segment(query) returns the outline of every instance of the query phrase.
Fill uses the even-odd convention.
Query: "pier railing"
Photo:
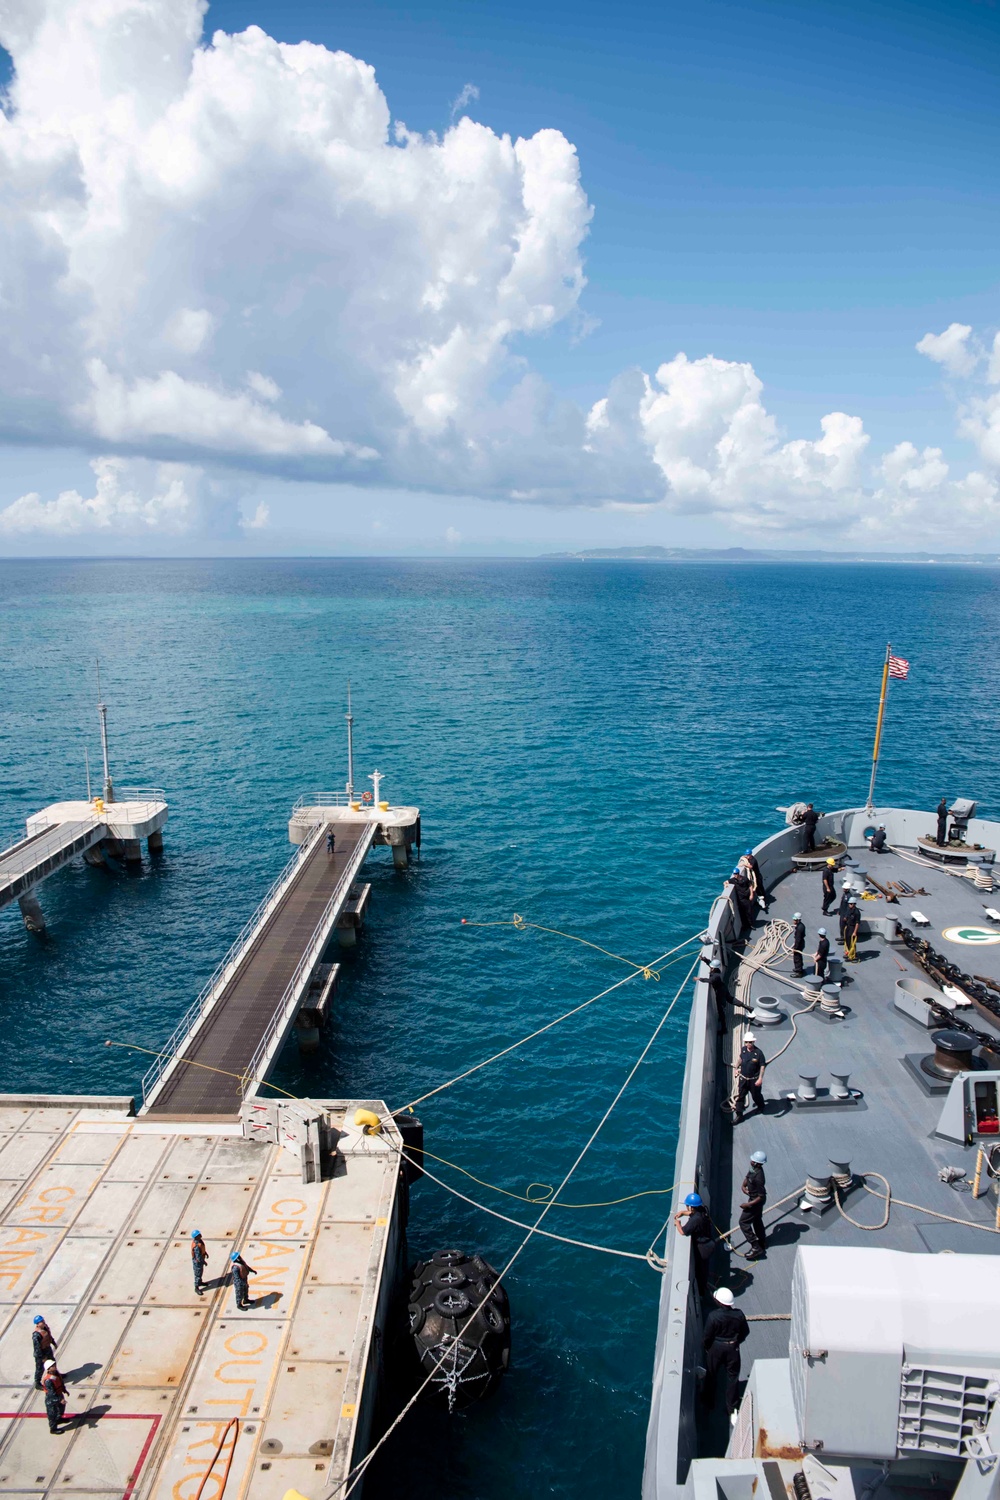
[[[177,1058],[182,1046],[201,1018],[229,982],[264,923],[271,914],[277,898],[308,855],[323,831],[323,823],[316,822],[276,879],[217,967],[197,998],[188,1009],[161,1050],[161,1054],[142,1078],[143,1101],[148,1104],[152,1094],[165,1073]]]
[[[335,912],[345,899],[369,851],[374,833],[374,827],[370,835],[360,840],[350,861],[340,877],[317,923],[307,946],[294,971],[241,1080],[241,1091],[244,1099],[263,1078],[266,1072],[269,1053],[284,1031],[299,1005],[302,992],[329,941],[331,923]]]
[[[293,807],[293,815],[305,808],[328,806],[346,807],[350,805],[352,801],[362,802],[365,794],[359,791],[352,798],[344,791],[338,792],[313,792],[302,795],[296,801]]]
[[[57,824],[26,837],[0,854],[0,886],[11,899],[77,854],[85,850],[104,836],[105,826],[94,813],[72,822]]]

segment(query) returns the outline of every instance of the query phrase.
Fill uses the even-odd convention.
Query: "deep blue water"
[[[990,816],[1000,811],[995,715],[1000,657],[1000,573],[988,568],[349,560],[0,563],[3,680],[0,725],[0,836],[12,841],[29,813],[64,795],[84,795],[83,746],[99,761],[92,659],[101,654],[117,782],[164,785],[172,807],[163,858],[136,879],[75,866],[41,889],[52,935],[45,945],[24,934],[16,909],[0,913],[1,1090],[135,1092],[148,1058],[103,1045],[108,1037],[154,1048],[164,1040],[288,856],[287,813],[299,792],[344,782],[344,682],[354,680],[357,781],[377,764],[390,797],[422,806],[424,841],[420,865],[397,875],[384,849],[371,858],[372,920],[346,974],[324,1053],[307,1068],[286,1054],[278,1080],[295,1093],[377,1095],[398,1106],[622,976],[620,964],[555,937],[460,924],[520,914],[646,961],[699,928],[720,882],[744,847],[778,825],[774,804],[809,796],[824,808],[863,801],[884,642],[913,660],[911,680],[892,687],[879,792],[886,803],[930,806],[943,793],[976,797]],[[658,1284],[645,1266],[535,1239],[508,1278],[515,1319],[513,1369],[496,1399],[450,1423],[419,1412],[408,1421],[373,1474],[373,1497],[603,1496],[638,1493]],[[428,1148],[513,1191],[561,1178],[641,1049],[684,970],[673,967],[658,984],[636,981],[528,1047],[423,1106]],[[678,1010],[565,1196],[583,1203],[670,1185],[687,1008]],[[451,1242],[477,1247],[500,1265],[522,1236],[425,1181],[413,1194],[410,1245],[415,1256]],[[668,1212],[664,1196],[610,1209],[551,1212],[545,1226],[596,1242],[644,1251]],[[533,1210],[455,1177],[456,1183],[519,1218]]]

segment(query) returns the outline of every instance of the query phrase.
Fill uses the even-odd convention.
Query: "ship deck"
[[[128,1117],[129,1102],[3,1097],[0,1108],[0,1489],[5,1493],[156,1500],[200,1494],[272,1500],[291,1487],[316,1500],[347,1475],[365,1411],[370,1413],[369,1355],[398,1252],[395,1151],[384,1137],[365,1137],[353,1123],[353,1103],[323,1103],[340,1135],[332,1178],[303,1185],[298,1160],[279,1145],[247,1141],[232,1126],[200,1122],[174,1124]],[[57,1359],[69,1392],[65,1424],[50,1436],[42,1395],[33,1386],[32,1317],[44,1313],[59,1343]],[[235,1309],[228,1259],[236,1247],[255,1269],[248,1312]],[[210,1250],[203,1297],[193,1290],[190,1230],[200,1229]]]
[[[843,1005],[850,1012],[842,1022],[804,1014],[793,1041],[791,1021],[753,1029],[769,1062],[764,1087],[767,1108],[763,1116],[750,1109],[741,1123],[721,1129],[711,1185],[712,1216],[721,1231],[739,1223],[740,1187],[752,1150],[765,1149],[768,1200],[771,1205],[794,1191],[792,1201],[766,1211],[767,1259],[749,1263],[735,1251],[747,1248],[738,1228],[733,1235],[734,1253],[716,1252],[710,1282],[731,1285],[752,1326],[743,1354],[744,1378],[755,1358],[787,1358],[792,1268],[797,1244],[857,1245],[936,1254],[1000,1252],[1000,1236],[993,1231],[998,1202],[994,1191],[974,1200],[970,1191],[977,1151],[934,1135],[946,1094],[926,1092],[903,1059],[933,1052],[929,1031],[893,1007],[895,981],[906,976],[925,977],[910,950],[875,936],[858,941],[858,962],[844,965]],[[903,881],[928,893],[889,904],[884,898],[862,902],[863,917],[892,916],[909,927],[912,909],[924,913],[931,923],[919,933],[964,971],[1000,980],[1000,924],[993,928],[983,908],[1000,900],[977,889],[972,881],[924,861],[852,850],[853,860],[880,882]],[[891,1186],[893,1201],[886,1226],[876,1230],[884,1216],[884,1200],[856,1187],[843,1202],[846,1212],[868,1228],[854,1227],[834,1205],[822,1214],[799,1211],[799,1192],[809,1172],[830,1172],[829,1157],[849,1159],[855,1174],[881,1173]],[[772,887],[769,913],[759,917],[745,947],[759,939],[766,921],[801,912],[806,925],[806,972],[810,973],[817,927],[825,924],[837,952],[837,911],[822,919],[819,873],[790,872]],[[806,1068],[819,1073],[818,1086],[829,1087],[832,1068],[850,1070],[850,1086],[863,1095],[857,1104],[798,1106],[787,1100]],[[797,990],[757,972],[750,993],[779,995],[783,1008],[795,1010],[806,1002]],[[749,1024],[737,1007],[734,1029],[721,1039],[725,1064],[718,1069],[718,1104],[728,1092],[734,1035]],[[994,931],[996,939],[973,946],[944,938],[943,930],[963,924]],[[730,1430],[716,1411],[701,1452],[722,1452]],[[967,1178],[953,1188],[938,1178],[940,1168],[965,1167]],[[984,1033],[991,1028],[977,1010],[961,1010],[961,1017]],[[791,977],[791,960],[785,957],[775,967]],[[883,1184],[869,1175],[869,1186],[881,1192]]]

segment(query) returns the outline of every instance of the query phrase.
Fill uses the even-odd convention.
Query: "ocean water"
[[[879,787],[885,803],[931,806],[943,793],[976,797],[985,813],[1000,812],[995,708],[1000,670],[1000,573],[989,568],[462,561],[1,562],[0,837],[16,839],[26,816],[52,800],[84,793],[84,746],[99,764],[93,659],[100,654],[117,782],[166,787],[171,809],[163,857],[134,877],[74,865],[41,888],[51,936],[44,944],[24,934],[16,908],[0,913],[0,1090],[135,1092],[149,1058],[107,1040],[155,1049],[165,1039],[288,856],[287,815],[297,794],[345,779],[344,684],[353,680],[357,782],[377,765],[390,798],[421,805],[424,841],[419,865],[396,874],[384,849],[370,858],[371,918],[358,951],[347,959],[335,1016],[320,1055],[306,1066],[289,1049],[276,1079],[294,1093],[376,1095],[399,1107],[625,975],[625,964],[560,937],[510,926],[514,912],[646,963],[699,929],[720,883],[744,848],[779,825],[776,804],[807,797],[828,808],[863,801],[885,640],[913,662],[910,681],[892,685]],[[639,1492],[659,1281],[646,1265],[535,1238],[508,1277],[514,1320],[513,1367],[495,1399],[453,1419],[418,1408],[372,1467],[372,1497],[604,1496]],[[636,979],[523,1049],[421,1105],[428,1149],[512,1194],[561,1179],[650,1036],[687,967],[673,965],[655,982]],[[552,1210],[544,1227],[603,1245],[644,1252],[667,1214],[684,1058],[686,995],[564,1195],[579,1204],[650,1193],[614,1207]],[[474,1247],[501,1266],[523,1234],[425,1180],[413,1192],[410,1243],[414,1257],[451,1243]],[[467,1195],[527,1222],[538,1210],[441,1169]]]

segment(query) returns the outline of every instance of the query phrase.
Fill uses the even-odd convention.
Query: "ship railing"
[[[314,847],[322,832],[324,824],[317,822],[311,827],[307,836],[291,857],[204,986],[198,996],[179,1022],[154,1063],[142,1078],[143,1102],[148,1103],[154,1090],[167,1070],[176,1059],[185,1042],[202,1017],[229,983],[253,941],[272,913],[277,900]]]
[[[339,879],[315,926],[309,942],[292,975],[241,1080],[241,1091],[244,1098],[262,1081],[268,1070],[272,1050],[300,1004],[302,993],[329,940],[333,920],[337,909],[343,904],[371,846],[375,831],[373,826],[369,833],[360,840],[349,862]]]

